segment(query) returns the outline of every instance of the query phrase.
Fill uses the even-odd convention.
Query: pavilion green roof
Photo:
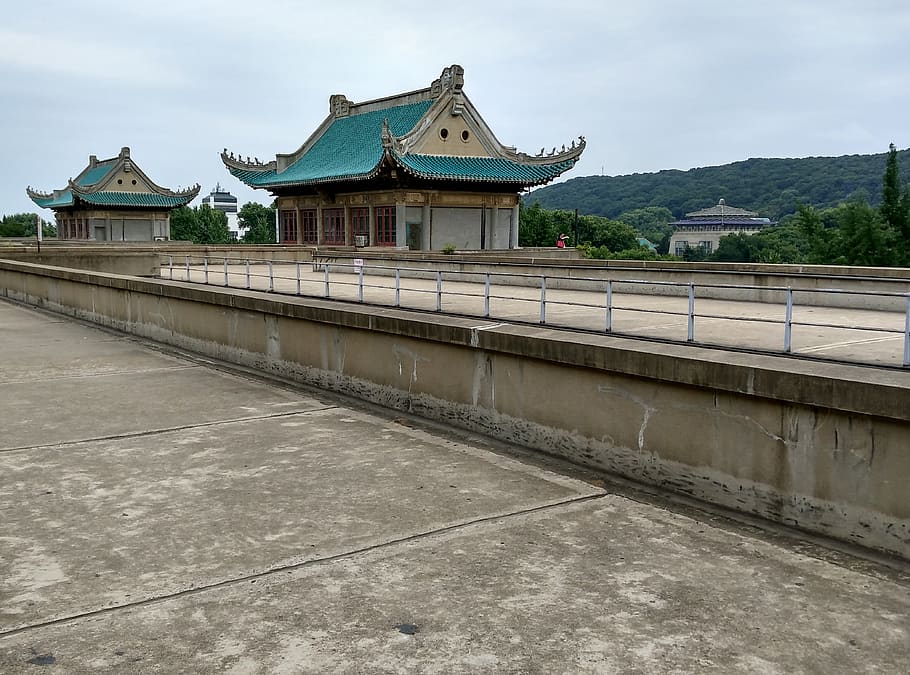
[[[408,133],[424,115],[432,104],[432,99],[415,103],[386,108],[335,119],[308,151],[281,173],[274,170],[257,171],[230,167],[231,173],[247,184],[256,187],[307,184],[368,177],[376,171],[383,157],[382,136],[383,121],[387,119],[390,132],[397,136]]]
[[[171,209],[183,206],[191,201],[195,195],[164,195],[149,193],[104,191],[91,193],[77,193],[77,197],[80,201],[97,206],[161,208]],[[45,208],[65,208],[74,205],[74,197],[72,189],[67,189],[58,195],[45,197],[33,197],[33,201],[39,206]]]
[[[75,182],[80,187],[88,187],[100,183],[116,165],[116,160],[107,160],[96,165],[86,170],[83,175],[77,178]]]
[[[485,181],[505,183],[534,184],[551,180],[572,167],[576,160],[567,160],[550,164],[525,164],[502,158],[428,155],[424,154],[404,154],[395,156],[398,162],[413,174],[423,178],[471,181]]]

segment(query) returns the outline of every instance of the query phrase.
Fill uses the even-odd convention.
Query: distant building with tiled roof
[[[91,154],[88,165],[75,178],[68,181],[67,187],[48,193],[39,192],[27,187],[28,196],[40,207],[52,209],[55,215],[59,238],[116,241],[139,241],[166,240],[170,238],[169,217],[171,209],[187,205],[199,192],[198,185],[182,191],[172,191],[153,182],[133,161],[128,147],[123,147],[118,156],[103,161]]]
[[[706,253],[711,253],[716,250],[722,236],[737,233],[752,234],[767,226],[777,224],[768,218],[760,217],[758,213],[726,205],[725,200],[721,198],[716,206],[688,213],[685,218],[670,223],[674,228],[668,250],[675,255],[684,255],[686,248],[699,249]]]
[[[568,148],[530,156],[500,143],[463,91],[463,67],[453,64],[427,88],[357,104],[338,94],[329,97],[329,115],[296,152],[277,155],[273,161],[244,160],[225,150],[221,158],[231,174],[253,188],[266,189],[277,198],[280,242],[288,244],[401,246],[429,250],[453,244],[460,249],[503,249],[517,247],[519,191],[548,182],[573,167],[586,145],[582,136]]]

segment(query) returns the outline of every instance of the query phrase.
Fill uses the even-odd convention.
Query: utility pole
[[[41,250],[42,232],[42,224],[40,215],[36,214],[36,228],[37,250],[40,255]]]

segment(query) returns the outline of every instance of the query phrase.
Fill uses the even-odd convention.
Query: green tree
[[[4,216],[0,221],[0,237],[34,237],[36,234],[37,223],[39,219],[42,224],[42,237],[57,237],[57,232],[56,227],[52,224],[40,218],[37,214],[27,213],[20,213]]]
[[[635,209],[624,212],[617,216],[616,220],[630,225],[635,229],[639,236],[647,239],[659,246],[666,239],[668,245],[673,231],[673,226],[669,224],[675,220],[671,211],[665,207],[650,206],[642,208]]]
[[[199,238],[195,243],[204,244],[226,244],[234,242],[234,238],[228,226],[227,217],[225,213],[219,210],[213,209],[208,204],[203,204],[197,208],[197,216],[199,224]]]
[[[253,202],[248,202],[241,207],[238,216],[239,226],[244,232],[242,237],[243,243],[258,244],[270,244],[275,243],[275,208],[266,206]]]
[[[537,202],[528,207],[522,202],[520,206],[519,227],[519,246],[531,247],[553,246],[558,235],[551,211],[546,211]]]
[[[889,151],[886,162],[886,168],[883,178],[882,201],[879,211],[885,228],[890,229],[897,248],[895,252],[896,263],[901,264],[910,263],[910,198],[906,189],[902,191],[898,164],[897,151],[893,143],[889,147]]]
[[[197,216],[197,211],[193,208],[184,206],[171,211],[170,216],[170,236],[172,240],[196,242],[199,238],[200,228]]]
[[[893,233],[883,222],[879,212],[863,200],[854,200],[844,206],[840,213],[839,254],[835,262],[842,262],[849,265],[872,266],[887,266],[894,263],[894,252],[892,246]]]
[[[206,204],[196,207],[183,207],[173,210],[170,216],[171,240],[189,241],[199,244],[223,244],[232,243],[234,239],[228,227],[226,215],[221,211],[213,209]]]

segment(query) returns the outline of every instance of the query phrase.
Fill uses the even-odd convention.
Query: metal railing
[[[856,356],[825,357],[818,352],[850,345],[860,348],[879,342],[902,339],[902,355],[886,359],[910,368],[910,293],[850,290],[831,288],[796,289],[789,286],[759,286],[526,274],[515,272],[446,272],[433,268],[393,267],[333,262],[314,263],[310,272],[298,262],[277,262],[270,259],[163,256],[161,277],[173,280],[299,296],[321,298],[522,323],[535,323],[559,328],[767,352],[808,355],[821,359],[862,363],[869,362]],[[795,301],[802,294],[846,294],[894,299],[902,311],[834,309]],[[750,340],[748,335],[727,339],[724,334],[704,328],[712,322],[734,322],[745,325],[778,325],[783,333],[773,345],[765,334]],[[812,329],[817,335],[829,330],[871,334],[875,337],[794,349],[794,329]],[[719,298],[723,291],[751,290],[780,295],[782,305]],[[650,324],[635,326],[627,317],[667,317],[672,323],[662,325],[663,331]],[[753,314],[716,313],[725,301]],[[646,296],[652,305],[684,300],[684,307],[646,306],[641,302]],[[624,295],[639,300],[639,304],[616,304]],[[809,319],[796,320],[795,309],[808,311]],[[649,287],[649,296],[634,293],[636,287]],[[684,326],[686,336],[665,336]],[[824,318],[846,316],[851,320],[836,322]],[[666,287],[665,295],[653,293],[655,287]],[[710,291],[711,298],[699,297],[699,291]],[[626,317],[625,326],[618,326],[618,316]],[[695,329],[709,336],[699,341]]]

